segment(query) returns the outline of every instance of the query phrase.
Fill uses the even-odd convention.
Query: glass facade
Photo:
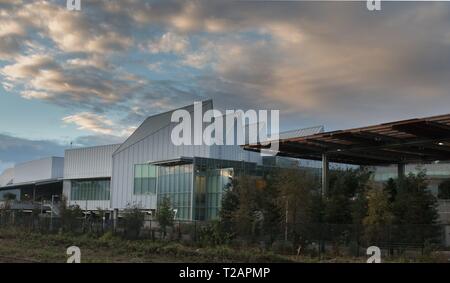
[[[157,194],[157,203],[159,204],[163,198],[168,197],[170,200],[173,208],[176,212],[176,218],[182,220],[192,220],[191,210],[192,208],[191,202],[192,198],[192,187],[193,183],[192,164],[186,164],[170,166],[166,166],[149,164],[140,164],[135,166],[134,195]]]
[[[227,188],[231,187],[233,178],[243,175],[259,176],[261,177],[274,167],[269,167],[259,166],[255,163],[240,161],[232,161],[197,157],[181,162],[169,163],[162,165],[149,164],[135,165],[134,195],[157,194],[157,207],[161,203],[162,199],[166,197],[170,199],[173,209],[176,210],[176,219],[183,220],[210,220],[218,218],[221,206],[223,195]]]
[[[154,165],[135,165],[134,174],[134,195],[152,194],[156,194],[157,176],[157,172],[158,168]]]
[[[422,169],[426,170],[427,177],[431,179],[443,179],[450,178],[450,163],[434,163],[432,164],[409,164],[405,166],[405,174],[407,175],[410,173],[417,174],[418,170]],[[397,177],[397,165],[391,166],[382,166],[371,168],[374,172],[374,181],[386,181],[391,178],[396,179]]]
[[[425,170],[428,188],[433,195],[437,197],[439,184],[443,181],[450,178],[450,163],[432,163],[430,164],[409,164],[405,166],[405,175],[411,174],[417,174],[421,170]],[[398,169],[396,165],[382,167],[382,166],[370,168],[374,173],[374,180],[378,182],[387,182],[390,178],[394,179],[398,179]]]
[[[233,177],[245,174],[258,175],[258,168],[255,163],[251,163],[242,161],[234,161],[214,159],[204,158],[194,158],[194,166],[195,170],[194,174],[195,178],[194,187],[194,210],[195,212],[194,219],[199,220],[209,220],[218,218],[223,194],[232,184]]]
[[[196,213],[196,218],[201,220],[208,219],[217,219],[221,206],[223,193],[227,188],[231,186],[234,173],[233,168],[228,168],[226,169],[214,169],[203,172],[196,173],[196,193],[195,197],[196,207],[195,211]]]
[[[169,197],[173,207],[176,211],[176,218],[182,220],[192,220],[192,191],[193,181],[192,164],[183,164],[185,165],[167,166],[159,166],[158,193],[158,205],[164,197]]]
[[[110,200],[110,179],[102,179],[100,180],[73,180],[71,183],[71,200]]]

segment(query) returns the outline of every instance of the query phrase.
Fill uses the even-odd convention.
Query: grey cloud
[[[47,140],[30,140],[22,138],[12,136],[5,134],[0,134],[0,159],[2,163],[13,164],[30,160],[37,159],[50,156],[64,156],[64,150],[66,147],[56,142]]]
[[[7,60],[11,59],[15,56],[19,54],[20,54],[21,43],[21,39],[15,36],[3,36],[5,37],[0,37],[0,60],[2,59]]]
[[[220,107],[278,108],[284,110],[286,119],[301,120],[311,123],[325,123],[347,125],[380,120],[379,116],[397,118],[443,111],[450,101],[448,94],[450,69],[450,34],[448,27],[450,20],[450,5],[446,3],[383,3],[383,11],[370,13],[361,2],[343,3],[318,2],[238,1],[144,1],[133,0],[111,1],[95,0],[85,4],[87,12],[79,16],[68,15],[67,19],[46,7],[46,15],[55,15],[64,20],[60,25],[70,28],[74,23],[74,40],[86,50],[71,45],[70,32],[62,33],[57,27],[31,20],[32,13],[22,14],[21,18],[53,41],[60,51],[90,57],[94,54],[108,61],[111,52],[128,51],[131,46],[160,38],[161,34],[173,31],[185,38],[203,38],[206,42],[213,41],[213,49],[207,49],[203,45],[183,51],[184,56],[179,63],[198,68],[198,74],[178,74],[170,80],[155,80],[136,77],[127,78],[118,68],[83,65],[70,66],[58,61],[52,77],[44,76],[38,72],[25,87],[28,91],[34,90],[40,93],[27,92],[28,96],[35,96],[68,108],[85,109],[96,112],[115,111],[124,113],[123,122],[134,124],[147,115],[203,97],[213,97]],[[52,94],[45,97],[42,92]],[[13,50],[5,47],[2,51]]]
[[[72,147],[87,146],[91,146],[120,143],[124,141],[124,137],[119,137],[111,135],[91,135],[79,137],[71,141],[72,145],[68,141],[66,145],[59,144],[59,142],[48,140],[31,140],[13,136],[8,134],[0,134],[0,173],[8,167],[11,167],[15,164],[41,158],[53,156],[64,156],[64,150]]]

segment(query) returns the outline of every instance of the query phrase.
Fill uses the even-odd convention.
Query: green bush
[[[82,215],[82,211],[79,206],[68,206],[67,204],[67,200],[63,197],[60,203],[60,218],[61,230],[64,232],[74,233],[77,232],[80,227],[80,218]]]
[[[143,227],[145,214],[138,206],[131,206],[126,209],[125,208],[123,220],[124,226],[125,231],[124,236],[129,239],[135,239],[139,237],[142,227]]]
[[[199,233],[199,238],[201,243],[205,245],[219,245],[228,244],[232,238],[231,234],[224,231],[223,227],[219,221],[211,221],[211,222],[204,226],[200,228]]]

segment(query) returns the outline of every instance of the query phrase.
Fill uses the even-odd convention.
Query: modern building
[[[322,193],[326,194],[329,188],[329,178],[330,162],[334,162],[369,167],[375,172],[374,177],[376,181],[383,182],[391,178],[400,178],[411,172],[416,173],[416,167],[420,164],[427,171],[428,185],[431,192],[438,197],[438,186],[444,180],[450,179],[450,114],[391,122],[357,128],[323,132],[303,136],[283,137],[278,141],[279,149],[278,155],[317,161],[321,163]],[[438,199],[439,205],[438,211],[440,216],[441,223],[450,224],[450,199]],[[247,144],[244,148],[257,152],[262,149],[262,144]]]
[[[120,211],[135,206],[154,214],[163,197],[169,197],[176,212],[176,218],[184,220],[207,220],[217,217],[224,189],[228,187],[234,177],[243,174],[259,175],[269,167],[312,168],[320,175],[322,171],[322,162],[314,158],[297,159],[302,157],[291,158],[279,156],[273,157],[262,157],[260,153],[244,150],[240,145],[173,145],[171,138],[172,131],[177,124],[171,121],[174,110],[149,117],[121,144],[117,144],[65,150],[65,157],[54,157],[17,164],[14,168],[6,170],[0,175],[0,200],[6,197],[22,201],[50,201],[55,197],[66,196],[69,205],[78,205],[82,210],[91,211],[97,210]],[[450,178],[450,164],[441,163],[426,165],[430,182],[430,189],[437,194],[437,185],[445,179]],[[280,139],[295,140],[301,137],[322,137],[323,127],[310,128],[280,133]],[[382,182],[397,175],[397,167],[385,167],[376,167],[375,179]],[[441,200],[440,204],[441,220],[446,223],[450,223],[450,202]],[[213,108],[212,100],[202,102],[202,113]],[[195,105],[190,105],[179,109],[192,113]],[[300,153],[317,148],[308,144]],[[405,172],[415,170],[415,165],[406,165]],[[331,145],[331,142],[317,141],[317,144]],[[240,130],[235,128],[234,137]]]
[[[64,158],[60,157],[50,157],[37,160],[30,161],[18,164],[13,168],[5,170],[0,176],[0,202],[5,199],[14,200],[13,208],[22,209],[35,209],[37,202],[44,203],[51,203],[52,199],[58,198],[62,195],[63,179]]]
[[[65,150],[64,165],[64,177],[63,188],[64,194],[68,201],[68,205],[77,205],[84,210],[98,210],[96,209],[110,210],[113,208],[110,203],[111,197],[112,159],[112,155],[121,144],[108,145],[84,148],[71,149]]]
[[[170,197],[178,218],[187,220],[198,219],[204,219],[213,216],[215,212],[207,211],[210,206],[218,207],[223,184],[231,175],[233,170],[242,166],[255,166],[263,163],[260,154],[244,151],[240,146],[174,145],[171,141],[171,132],[176,123],[170,122],[174,110],[147,118],[125,142],[121,144],[66,150],[64,164],[64,194],[71,205],[76,205],[85,210],[122,210],[135,206],[154,213],[159,201],[166,196]],[[202,102],[202,111],[212,110],[212,100]],[[205,203],[199,194],[210,194],[210,201]],[[180,109],[193,112],[195,106],[191,105]],[[205,182],[209,182],[211,186],[205,189]]]
[[[64,158],[55,157],[27,162],[5,171],[0,177],[0,200],[5,195],[21,201],[49,201],[64,195],[70,205],[76,205],[87,211],[99,210],[118,211],[135,206],[150,212],[155,212],[159,202],[165,197],[169,197],[176,213],[176,218],[186,220],[203,220],[215,218],[219,210],[224,189],[229,186],[234,176],[245,173],[257,174],[263,166],[298,167],[300,163],[294,159],[278,157],[263,157],[258,153],[243,150],[240,145],[185,145],[175,146],[171,140],[172,129],[178,124],[171,121],[173,110],[147,118],[122,144],[116,144],[83,148],[66,149]],[[316,133],[324,130],[322,126],[284,133],[285,136]],[[202,102],[203,113],[213,108],[212,100]],[[192,113],[195,105],[190,105],[179,109]],[[236,126],[233,133],[236,139],[239,130]],[[192,120],[192,128],[196,127]]]

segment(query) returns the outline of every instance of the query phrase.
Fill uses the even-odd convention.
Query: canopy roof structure
[[[405,120],[358,128],[320,133],[307,136],[292,137],[279,140],[279,155],[312,160],[322,160],[325,155],[329,161],[340,163],[359,165],[383,165],[396,164],[419,163],[450,160],[450,114],[437,116]],[[259,151],[266,147],[260,144],[244,145],[245,150]]]

